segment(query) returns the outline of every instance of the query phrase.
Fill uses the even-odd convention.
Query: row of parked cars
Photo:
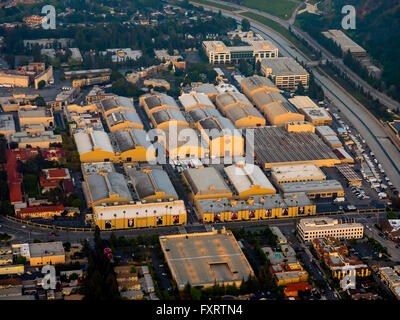
[[[350,189],[355,195],[357,198],[365,200],[370,198],[361,187],[357,186],[358,187],[352,186],[351,185]]]

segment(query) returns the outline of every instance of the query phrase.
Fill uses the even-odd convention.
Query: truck
[[[345,201],[345,198],[343,197],[338,197],[334,199],[334,203],[340,203]]]

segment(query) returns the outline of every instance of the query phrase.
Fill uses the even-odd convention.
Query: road
[[[352,81],[363,88],[365,92],[369,92],[372,97],[380,101],[385,107],[392,109],[396,109],[400,108],[400,103],[392,99],[385,94],[377,90],[371,86],[343,63],[342,59],[339,59],[332,54],[315,40],[306,32],[298,28],[294,24],[294,20],[293,15],[288,21],[259,10],[250,8],[240,5],[229,3],[228,5],[233,8],[238,10],[251,12],[274,21],[287,29],[291,29],[294,34],[299,38],[304,39],[316,51],[321,52],[321,58],[329,60],[343,72],[347,74]],[[227,5],[226,1],[210,0],[209,1],[225,5]],[[217,9],[224,12],[222,9]]]
[[[48,234],[54,231],[51,229],[44,229],[39,227],[22,224],[8,219],[0,215],[0,233],[6,233],[13,236],[12,243],[32,242],[35,239],[43,241],[55,240],[59,241],[75,243],[87,239],[93,239],[93,232],[89,231],[88,232],[56,231],[57,236],[51,236]],[[249,221],[244,221],[226,222],[214,224],[205,224],[195,223],[182,227],[189,233],[205,231],[212,226],[231,228],[248,228],[253,229],[261,228],[265,226],[294,227],[299,218],[280,218],[280,219]],[[118,238],[122,236],[129,238],[154,234],[164,235],[179,234],[181,226],[168,226],[166,227],[147,228],[130,230],[112,230]],[[354,217],[357,222],[361,222],[366,218],[374,216],[374,214],[368,214],[360,216],[358,213],[347,213],[346,215],[350,217]],[[111,235],[110,231],[101,233],[103,237],[107,238]],[[342,218],[343,214],[330,215],[331,218]]]
[[[392,143],[380,124],[376,118],[372,115],[353,97],[348,92],[332,79],[327,76],[319,69],[313,67],[312,71],[316,81],[322,88],[325,94],[341,112],[353,125],[355,129],[359,132],[370,148],[375,154],[377,159],[382,165],[385,171],[395,187],[400,190],[400,153]],[[275,31],[249,18],[252,30],[258,33],[265,39],[272,41],[278,48],[282,55],[291,57],[306,64],[311,60],[303,54],[282,36]],[[238,22],[242,19],[233,13],[216,8],[208,10],[216,12],[221,10],[223,15],[236,19]],[[275,19],[282,20],[276,17]]]

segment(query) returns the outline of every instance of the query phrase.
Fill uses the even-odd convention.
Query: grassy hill
[[[322,16],[317,16],[309,14],[303,14],[298,16],[297,22],[306,30],[322,31],[330,28],[335,29],[341,29],[341,21],[343,16],[341,13],[342,6],[350,4],[355,6],[357,17],[355,30],[343,30],[354,40],[368,51],[368,53],[384,68],[383,79],[391,95],[398,100],[400,99],[400,58],[399,60],[400,52],[400,0],[325,0],[318,6],[323,8],[330,7],[331,11],[326,13]],[[327,6],[330,1],[331,5]]]

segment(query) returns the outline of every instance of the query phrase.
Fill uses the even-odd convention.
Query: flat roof
[[[288,132],[284,127],[272,126],[268,126],[264,127],[253,128],[254,132],[254,150],[256,155],[265,163],[279,163],[288,162],[321,160],[330,159],[338,159],[332,151],[314,132]]]
[[[321,181],[327,177],[325,175],[319,167],[313,164],[299,164],[297,165],[291,165],[277,166],[271,167],[271,175],[277,180],[297,180],[313,178],[321,178]]]
[[[309,192],[313,193],[332,192],[343,191],[343,187],[338,180],[322,180],[320,181],[312,181],[294,182],[280,183],[280,187],[284,193],[293,193],[304,192],[309,193]]]
[[[316,126],[315,128],[316,132],[320,134],[322,136],[334,136],[338,135],[336,133],[331,127],[327,126]]]
[[[62,242],[48,242],[46,243],[33,243],[29,244],[29,248],[30,256],[31,258],[40,257],[54,256],[65,255],[65,253]]]
[[[312,231],[322,229],[330,229],[353,228],[363,228],[363,225],[360,223],[342,223],[338,219],[334,219],[327,217],[316,217],[314,218],[306,218],[300,219],[300,221],[298,224],[298,228],[300,228],[304,231]]]
[[[344,33],[340,30],[335,29],[331,29],[329,30],[321,33],[324,35],[328,38],[332,39],[337,44],[340,46],[343,52],[346,52],[350,50],[350,53],[359,53],[366,54],[366,50],[359,45],[350,38]]]
[[[210,232],[182,235],[160,236],[160,243],[170,269],[177,283],[179,288],[183,289],[188,282],[193,286],[211,286],[216,282],[220,284],[226,283],[239,282],[254,274],[252,269],[231,231],[222,230],[214,231]]]
[[[94,162],[92,163],[81,163],[82,174],[83,172],[85,176],[86,175],[95,174],[102,172],[104,173],[115,172],[115,168],[113,163],[111,162]]]
[[[321,108],[316,104],[307,96],[296,96],[292,98],[289,98],[288,101],[294,105],[297,109],[319,108]]]
[[[261,61],[261,68],[266,68],[271,69],[274,76],[281,76],[300,75],[309,74],[297,61],[292,58],[288,57],[279,57],[277,58],[268,58]]]
[[[307,116],[314,120],[315,119],[321,119],[332,120],[332,118],[326,110],[318,107],[316,108],[307,108],[302,110],[303,113]]]

